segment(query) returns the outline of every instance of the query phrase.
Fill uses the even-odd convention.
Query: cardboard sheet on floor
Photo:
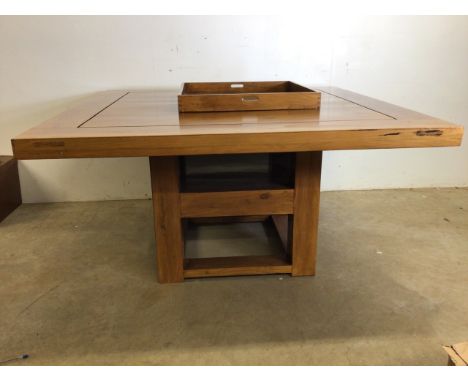
[[[468,366],[468,342],[465,342],[453,345],[443,346],[444,350],[448,353],[449,357],[449,365],[460,366]]]

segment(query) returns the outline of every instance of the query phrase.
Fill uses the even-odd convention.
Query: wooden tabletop
[[[107,91],[90,96],[77,106],[12,139],[14,156],[19,159],[162,156],[208,154],[270,152],[288,152],[355,149],[457,146],[461,144],[463,130],[461,126],[341,89],[313,87],[322,92],[321,110],[250,111],[243,112],[177,113],[177,92],[140,91]]]

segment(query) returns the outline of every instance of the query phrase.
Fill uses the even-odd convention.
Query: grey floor
[[[356,365],[360,364],[409,365],[445,365],[448,360],[440,345],[468,341],[468,189],[328,192],[322,194],[317,277],[261,276],[199,279],[173,285],[160,285],[156,281],[151,201],[128,201],[23,205],[0,224],[0,361],[25,352],[30,355],[29,359],[13,361],[6,364],[257,364]],[[237,254],[261,254],[277,250],[278,242],[272,232],[258,223],[200,227],[188,235],[188,252],[193,256],[217,256]]]

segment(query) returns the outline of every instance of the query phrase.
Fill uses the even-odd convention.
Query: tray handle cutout
[[[259,100],[260,99],[256,96],[244,96],[246,97],[242,97],[242,101],[245,102],[254,102]]]
[[[234,83],[229,86],[232,88],[243,88],[244,86],[244,84],[240,83]]]

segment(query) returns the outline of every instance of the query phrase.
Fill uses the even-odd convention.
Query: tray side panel
[[[178,95],[179,112],[202,112],[225,111],[244,111],[267,110],[293,110],[316,109],[320,108],[320,93],[314,92],[293,92],[289,93],[264,93],[230,94],[217,94],[195,95],[186,96],[182,95]]]
[[[284,81],[247,82],[238,81],[240,82],[211,82],[189,83],[185,83],[184,85],[182,94],[187,95],[216,94],[227,94],[250,93],[288,92],[290,82]]]

